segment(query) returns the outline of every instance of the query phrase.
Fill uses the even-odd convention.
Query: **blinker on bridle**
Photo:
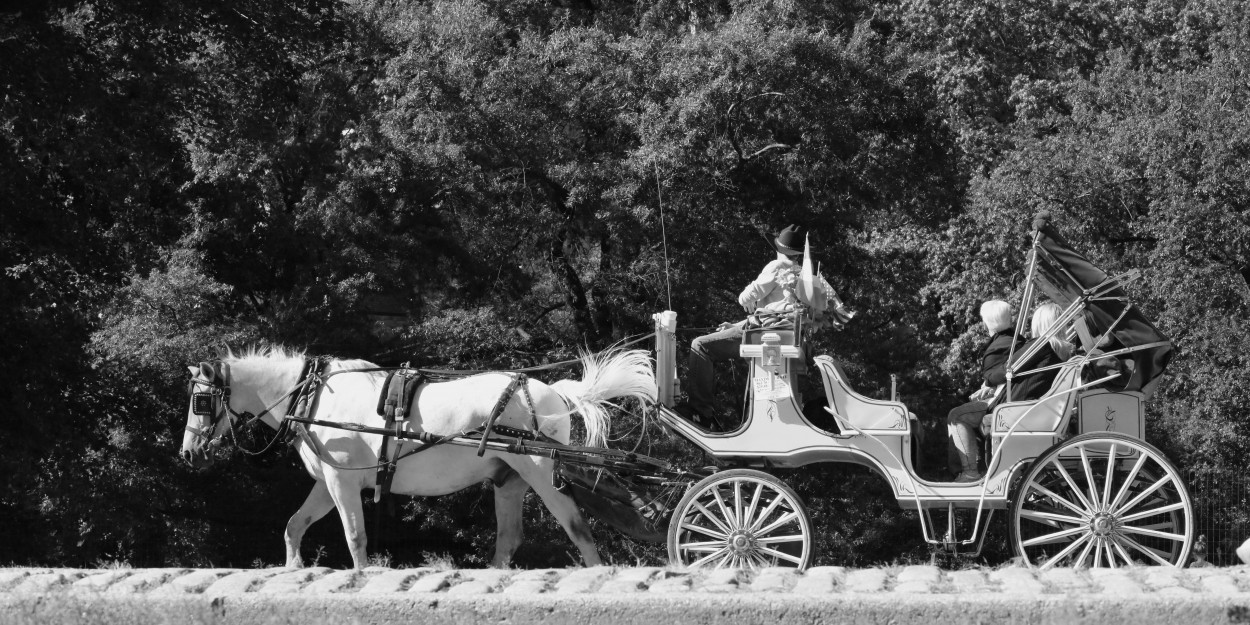
[[[232,413],[229,404],[230,391],[227,376],[227,366],[223,363],[200,363],[201,371],[211,372],[211,376],[206,376],[207,379],[198,379],[194,377],[188,382],[188,390],[191,395],[192,404],[191,409],[194,415],[212,418],[206,429],[201,429],[188,426],[184,429],[213,444],[218,439],[211,437],[218,424],[228,413]],[[220,401],[220,409],[216,402]]]
[[[194,393],[192,397],[192,413],[199,416],[209,416],[213,415],[213,402],[214,394],[210,393]]]

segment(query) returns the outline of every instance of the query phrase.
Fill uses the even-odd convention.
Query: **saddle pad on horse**
[[[377,414],[386,418],[388,423],[406,420],[416,392],[427,380],[426,376],[418,371],[400,370],[389,372],[380,395],[377,410]]]

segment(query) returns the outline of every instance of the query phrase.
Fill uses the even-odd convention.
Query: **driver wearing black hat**
[[[723,431],[726,427],[719,415],[714,396],[714,362],[737,357],[746,325],[745,321],[734,324],[722,323],[716,332],[696,338],[691,345],[684,387],[688,400],[677,406],[677,411],[706,429]],[[799,271],[807,238],[807,229],[798,225],[789,225],[778,234],[772,243],[778,254],[776,259],[766,265],[754,281],[747,285],[738,297],[738,302],[748,314],[754,314],[761,310],[780,312],[792,309],[798,302]],[[823,292],[823,296],[834,297],[832,288],[822,279],[817,279],[817,288]]]

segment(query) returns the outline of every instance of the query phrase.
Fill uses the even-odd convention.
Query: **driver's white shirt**
[[[800,264],[785,258],[779,258],[766,265],[754,281],[748,284],[738,297],[738,301],[747,313],[753,313],[759,310],[782,311],[797,301],[795,289],[799,276]]]

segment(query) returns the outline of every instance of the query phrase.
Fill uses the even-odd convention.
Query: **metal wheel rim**
[[[1129,437],[1094,436],[1074,439],[1041,456],[1022,483],[1013,506],[1013,547],[1028,563],[1044,568],[1059,566],[1116,568],[1141,564],[1183,566],[1193,543],[1193,504],[1178,472],[1155,447]]]
[[[806,567],[810,558],[811,546],[811,529],[807,514],[795,496],[768,480],[750,476],[737,476],[704,485],[680,510],[680,524],[676,539],[676,556],[681,563],[696,568],[733,568],[754,570],[772,566]]]

